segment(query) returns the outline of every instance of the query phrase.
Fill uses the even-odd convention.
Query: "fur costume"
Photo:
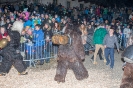
[[[128,39],[127,44],[127,48],[129,45],[133,45],[133,34],[131,34]]]
[[[21,55],[19,51],[18,53],[20,46],[20,35],[22,28],[22,24],[24,24],[18,21],[16,21],[15,23],[14,21],[13,28],[9,31],[8,35],[9,33],[9,44],[8,42],[7,46],[0,50],[0,54],[3,58],[3,59],[0,66],[0,74],[2,75],[6,75],[4,74],[8,73],[11,68],[12,65],[16,68],[19,73],[23,75],[24,74],[28,74],[25,72],[26,68],[25,64],[24,64],[22,55]]]
[[[122,54],[123,59],[124,57],[125,64],[123,66],[124,73],[123,74],[122,81],[120,87],[121,88],[133,88],[133,45],[131,45],[127,47]]]
[[[59,46],[58,53],[58,63],[56,73],[54,80],[58,82],[65,82],[65,79],[67,71],[68,68],[72,70],[74,73],[77,80],[82,80],[88,77],[88,72],[84,66],[82,62],[82,60],[86,59],[85,58],[85,54],[82,42],[81,35],[77,32],[76,31],[78,30],[72,30],[77,28],[73,28],[73,26],[69,25],[68,25],[65,30],[65,34],[67,34],[71,37],[71,41],[72,40],[70,44],[62,45]]]
[[[23,26],[24,26],[22,22],[20,21],[15,21],[13,24],[12,28],[10,29],[13,31],[18,31],[21,35],[22,29],[23,31]]]

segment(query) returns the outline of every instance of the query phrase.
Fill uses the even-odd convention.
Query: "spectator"
[[[34,59],[35,57],[35,51],[32,39],[32,31],[30,27],[26,32],[24,36],[25,36],[25,41],[26,39],[25,44],[25,51],[26,51],[25,53],[26,57],[25,55],[26,59],[27,60]],[[29,68],[30,62],[30,61],[26,61],[27,68],[28,66]]]
[[[106,63],[107,66],[110,62],[110,68],[113,69],[114,65],[114,44],[116,44],[118,52],[119,52],[119,47],[118,43],[117,38],[114,34],[114,27],[112,26],[109,31],[109,34],[108,34],[104,37],[103,44],[105,48],[105,52],[104,50],[105,54],[105,57],[107,62]],[[110,54],[110,58],[109,60],[109,56]]]
[[[5,24],[6,22],[4,17],[1,17],[0,22],[0,26],[6,25]]]
[[[52,35],[52,31],[51,26],[47,23],[46,23],[43,28],[43,30],[45,34],[44,38],[46,41],[45,46],[45,50],[44,51],[46,59],[45,62],[48,63],[50,62],[50,49],[52,45],[52,40],[51,42]]]
[[[88,46],[86,42],[87,40],[87,30],[86,26],[82,23],[79,29],[80,29],[80,30],[82,34],[81,33],[82,42],[86,50],[88,47]],[[88,54],[90,53],[86,51],[87,52],[85,52],[87,56]]]
[[[35,29],[33,32],[33,39],[35,50],[35,52],[36,58],[41,59],[39,64],[42,65],[44,64],[44,60],[42,59],[44,56],[44,42],[45,44],[44,39],[44,34],[42,30],[40,25],[38,24],[36,24]]]
[[[127,46],[126,43],[127,45],[127,41],[131,33],[131,31],[129,27],[131,26],[127,25],[126,29],[125,27],[123,32],[124,36],[124,48],[128,47]]]
[[[94,60],[93,64],[97,64],[96,59],[97,54],[100,48],[102,49],[104,55],[104,51],[103,40],[104,38],[107,33],[106,29],[103,27],[103,24],[100,28],[96,29],[96,31],[94,33],[93,38],[93,42],[95,45],[94,59]],[[104,62],[106,62],[105,56],[104,58]]]
[[[0,41],[2,38],[6,38],[8,35],[8,34],[4,26],[1,26],[0,29]]]
[[[53,34],[57,34],[60,33],[61,29],[60,28],[60,24],[56,21],[53,28],[52,27],[52,32]]]

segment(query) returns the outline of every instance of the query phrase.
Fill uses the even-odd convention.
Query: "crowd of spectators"
[[[16,3],[8,3],[0,5],[0,39],[5,38],[8,34],[8,32],[15,21],[18,20],[22,21],[24,24],[24,29],[22,33],[22,37],[21,42],[22,44],[26,41],[28,45],[26,51],[29,59],[33,50],[30,48],[28,46],[33,46],[33,42],[34,44],[35,50],[42,52],[49,57],[50,56],[49,54],[50,50],[49,48],[52,43],[50,39],[51,39],[54,34],[61,32],[66,23],[72,22],[76,22],[79,26],[79,29],[76,29],[81,31],[82,42],[85,48],[86,55],[90,53],[87,51],[91,51],[95,46],[94,40],[94,36],[93,36],[96,30],[102,27],[103,28],[107,31],[108,34],[109,30],[112,25],[114,29],[114,34],[115,34],[118,40],[119,46],[122,50],[126,48],[127,41],[133,31],[133,8],[131,7],[127,7],[119,8],[115,6],[116,7],[106,7],[93,4],[89,4],[91,5],[83,8],[78,7],[71,7],[67,8],[61,5],[62,4],[56,5],[50,2],[46,4],[38,3],[39,4],[33,3],[29,4],[23,3],[24,4]],[[43,54],[39,53],[37,53],[38,58],[40,58],[44,56]],[[36,41],[41,41],[47,40],[46,41],[42,43],[36,43]],[[40,60],[40,64],[44,64],[44,60]],[[94,55],[95,60],[98,50],[97,51]],[[48,57],[45,62],[49,62],[50,57],[49,59]],[[101,46],[99,47],[103,49]],[[44,47],[46,48],[41,48]]]

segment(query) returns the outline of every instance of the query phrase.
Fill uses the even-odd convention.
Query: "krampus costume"
[[[124,73],[123,74],[122,81],[120,87],[121,88],[133,88],[133,45],[131,45],[127,47],[122,54],[122,58],[123,57],[125,62],[123,66]]]
[[[73,70],[74,73],[77,80],[82,80],[88,77],[88,72],[84,66],[82,62],[82,60],[86,59],[85,58],[85,54],[81,38],[81,35],[76,31],[78,30],[74,30],[76,26],[75,26],[68,24],[66,28],[64,29],[66,30],[63,29],[64,34],[69,36],[70,39],[69,44],[61,45],[59,46],[58,53],[58,62],[56,74],[54,80],[58,82],[65,82],[65,79],[67,71],[68,68],[72,70]]]
[[[28,73],[24,71],[26,70],[26,68],[25,64],[24,66],[23,58],[19,51],[20,45],[20,35],[21,31],[23,28],[23,23],[19,21],[15,21],[17,22],[14,22],[12,29],[9,31],[8,32],[9,35],[7,39],[8,39],[8,44],[4,47],[5,48],[1,47],[0,48],[3,48],[3,49],[0,50],[0,54],[3,58],[3,59],[0,66],[0,75],[6,75],[4,74],[8,73],[12,66],[13,65],[21,75],[24,75]]]

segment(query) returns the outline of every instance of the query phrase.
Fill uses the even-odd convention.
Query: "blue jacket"
[[[60,17],[57,17],[55,20],[60,23],[61,21]]]
[[[29,20],[27,20],[24,24],[24,28],[27,26],[31,26],[32,24],[33,23]]]
[[[42,29],[38,30],[34,30],[33,33],[33,38],[34,46],[36,47],[37,46],[41,46],[45,44],[44,37],[44,31],[43,33]]]
[[[32,55],[34,52],[34,48],[33,44],[26,43],[25,46],[25,47],[27,54]]]

